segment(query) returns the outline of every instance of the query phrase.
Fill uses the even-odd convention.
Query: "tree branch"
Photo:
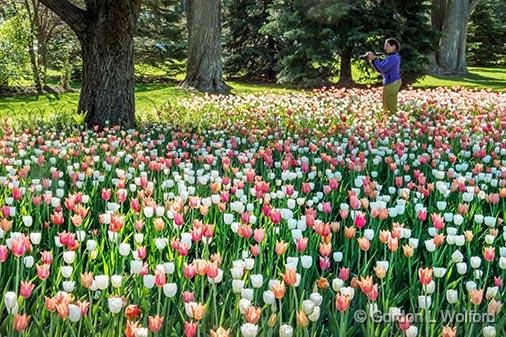
[[[67,0],[40,0],[42,3],[58,15],[62,20],[66,22],[77,35],[79,35],[86,29],[87,23],[87,12],[84,10],[76,6]]]

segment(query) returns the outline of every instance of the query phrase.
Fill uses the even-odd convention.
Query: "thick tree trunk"
[[[83,60],[83,81],[79,103],[78,111],[86,114],[85,120],[89,126],[106,126],[108,121],[110,125],[121,125],[132,128],[135,124],[134,67],[133,50],[134,36],[141,0],[86,0],[86,10],[80,8],[67,0],[39,0],[53,11],[72,28],[80,40]]]
[[[467,73],[466,52],[467,30],[467,26],[470,15],[474,9],[479,0],[432,0],[436,6],[432,18],[432,25],[440,30],[441,36],[438,48],[433,58],[433,72],[446,75]]]
[[[188,87],[207,92],[227,92],[228,88],[223,79],[222,53],[221,42],[221,0],[188,0],[187,7],[188,43],[187,72],[183,86]]]
[[[124,125],[130,127],[135,124],[134,67],[133,49],[137,12],[129,5],[121,1],[111,0],[108,5],[95,8],[96,18],[82,35],[78,35],[81,42],[83,65],[83,81],[78,110],[86,113],[86,121],[89,126],[97,125],[102,126],[107,122],[116,125]]]
[[[354,85],[355,84],[352,77],[351,58],[351,52],[345,51],[341,56],[340,69],[340,73],[339,80],[337,84],[341,86],[350,87]]]

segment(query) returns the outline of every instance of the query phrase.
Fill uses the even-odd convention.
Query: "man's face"
[[[391,45],[387,42],[385,42],[384,47],[385,52],[389,54],[394,52],[396,48],[395,49],[395,45]]]

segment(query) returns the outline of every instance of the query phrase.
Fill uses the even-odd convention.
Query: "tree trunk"
[[[80,42],[83,62],[83,82],[79,102],[78,111],[87,114],[85,119],[89,127],[96,126],[102,127],[108,124],[130,127],[135,126],[134,65],[133,50],[134,36],[141,0],[86,0],[86,11],[67,0],[39,0],[53,11],[74,30]]]
[[[347,51],[343,52],[341,56],[340,69],[340,73],[339,80],[337,84],[340,86],[350,87],[354,85],[355,84],[352,77],[351,58],[351,52]]]
[[[228,91],[229,87],[224,83],[223,76],[221,38],[221,0],[188,0],[187,9],[188,45],[187,67],[187,71],[183,86],[198,89],[196,90],[207,92],[218,92],[222,93]]]
[[[438,74],[450,75],[455,74],[467,74],[466,52],[467,30],[467,26],[470,15],[478,3],[478,0],[433,0],[433,4],[436,4],[432,17],[433,25],[438,28],[441,34],[438,49],[434,56],[433,67],[433,71]]]
[[[99,125],[104,126],[107,120],[113,125],[124,124],[129,127],[135,125],[135,103],[134,86],[135,82],[133,50],[137,13],[121,1],[111,0],[109,6],[100,7],[95,9],[96,19],[79,38],[81,42],[83,65],[83,81],[78,110],[87,113],[85,120],[89,126]]]
[[[34,85],[37,92],[37,94],[42,94],[45,83],[45,77],[42,72],[43,68],[41,64],[40,53],[39,47],[40,48],[39,40],[40,32],[39,19],[40,21],[38,4],[33,0],[30,2],[27,0],[25,0],[24,5],[27,12],[29,16],[30,33],[28,37],[28,50],[32,69]]]
[[[33,37],[29,37],[29,52],[32,69],[34,84],[36,90],[38,95],[42,94],[44,85],[43,82],[42,77],[41,70],[39,66],[38,54],[35,48]]]

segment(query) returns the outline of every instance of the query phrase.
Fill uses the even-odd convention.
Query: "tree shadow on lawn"
[[[468,82],[465,84],[473,84],[485,86],[504,87],[506,86],[506,80],[501,80],[494,77],[489,77],[485,76],[475,73],[469,73],[465,75],[443,76],[433,76],[434,78],[445,81],[456,82]]]

